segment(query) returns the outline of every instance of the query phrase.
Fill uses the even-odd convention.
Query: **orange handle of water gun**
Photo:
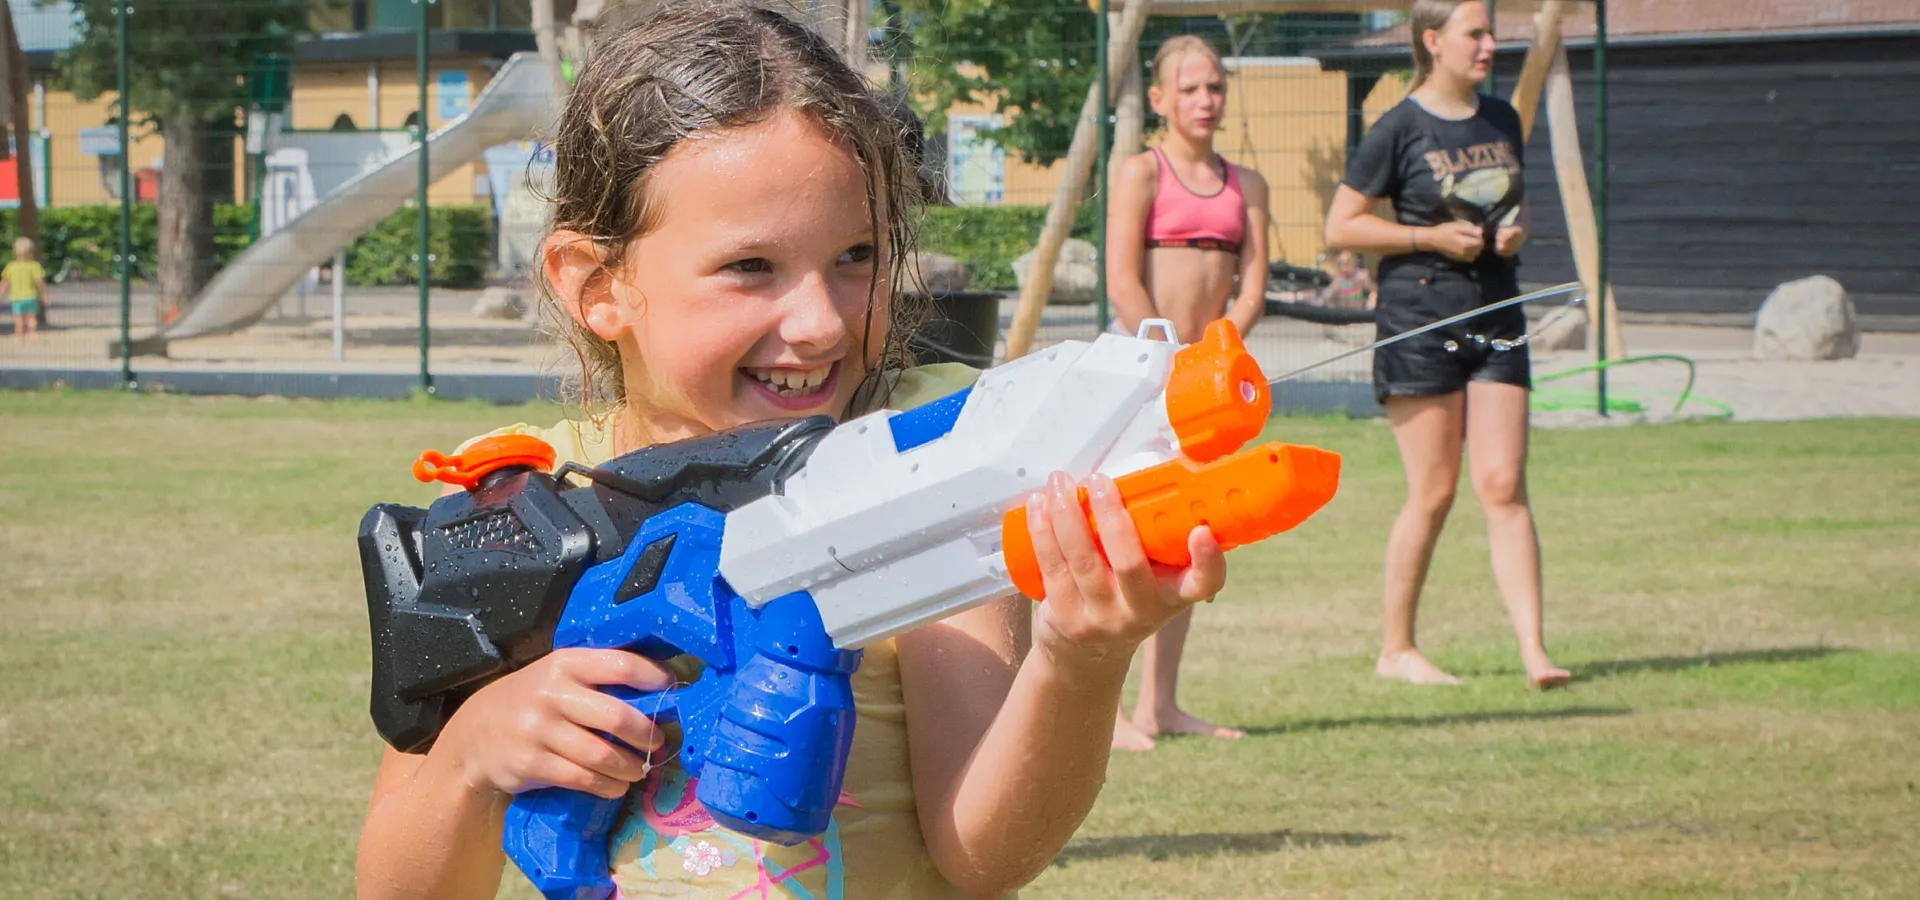
[[[556,459],[554,447],[534,436],[510,434],[481,439],[474,442],[461,454],[449,455],[428,449],[415,461],[412,470],[415,477],[422,482],[440,481],[470,490],[487,474],[507,466],[523,466],[542,471],[550,471]]]
[[[1149,559],[1173,567],[1192,563],[1187,540],[1194,527],[1207,526],[1225,551],[1296,528],[1329,502],[1338,490],[1341,456],[1319,448],[1272,442],[1203,464],[1182,457],[1113,479]],[[1045,588],[1022,504],[1003,516],[1002,551],[1014,587],[1035,600],[1045,600]],[[1079,490],[1080,507],[1099,541],[1085,487]]]
[[[1262,431],[1272,410],[1270,389],[1256,359],[1247,350],[1232,320],[1222,318],[1209,323],[1199,341],[1176,350],[1164,395],[1167,415],[1184,455],[1199,462],[1209,462],[1240,449]]]

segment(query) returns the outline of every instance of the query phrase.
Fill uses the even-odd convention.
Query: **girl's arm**
[[[1268,224],[1270,220],[1268,185],[1259,173],[1247,167],[1238,167],[1242,193],[1246,204],[1246,215],[1240,259],[1239,286],[1237,298],[1227,311],[1227,317],[1231,319],[1242,336],[1249,334],[1264,314],[1268,273]]]
[[[1105,261],[1108,300],[1113,317],[1127,333],[1135,333],[1140,322],[1159,315],[1145,282],[1144,262],[1147,221],[1157,186],[1157,169],[1151,153],[1135,155],[1124,162],[1114,177],[1108,212]]]
[[[1179,571],[1149,564],[1111,480],[1097,477],[1087,485],[1108,559],[1103,561],[1070,482],[1060,474],[1027,510],[1048,599],[1037,608],[1022,596],[986,606],[901,636],[900,653],[916,804],[928,850],[943,876],[973,898],[996,898],[1017,889],[1042,873],[1081,825],[1104,783],[1115,717],[1131,657],[1138,645],[1179,612],[1217,592],[1225,580],[1225,558],[1209,531],[1197,528],[1188,543],[1195,563]]]
[[[432,754],[404,754],[389,748],[385,749],[361,836],[356,869],[357,895],[362,898],[401,897],[492,898],[497,892],[505,860],[500,833],[509,795],[470,786],[453,766]]]
[[[427,754],[405,754],[386,748],[360,838],[355,872],[358,898],[480,900],[495,897],[506,858],[501,844],[504,813],[514,794],[533,787],[552,785],[618,799],[648,771],[644,757],[605,740],[610,733],[631,747],[650,752],[662,744],[658,730],[637,710],[599,690],[602,685],[623,684],[654,691],[672,684],[671,673],[638,655],[610,650],[565,649],[553,652],[473,693],[449,720]]]
[[[1452,258],[1469,261],[1478,256],[1483,243],[1481,229],[1464,222],[1454,221],[1435,226],[1420,227],[1391,223],[1372,212],[1377,199],[1369,197],[1343,183],[1337,189],[1328,213],[1324,236],[1328,247],[1381,257],[1425,251],[1438,251]]]

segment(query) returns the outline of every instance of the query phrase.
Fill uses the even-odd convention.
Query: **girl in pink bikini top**
[[[1245,222],[1245,200],[1240,188],[1235,166],[1215,155],[1224,173],[1224,187],[1210,195],[1199,195],[1188,189],[1167,162],[1160,148],[1153,149],[1158,167],[1158,184],[1147,222],[1147,247],[1180,247],[1222,250],[1238,254],[1241,247]]]

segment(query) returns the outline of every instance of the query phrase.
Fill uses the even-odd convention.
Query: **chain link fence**
[[[0,383],[315,395],[404,395],[413,391],[510,399],[548,391],[571,359],[540,336],[525,271],[545,214],[535,189],[552,156],[541,140],[554,111],[526,0],[13,0],[12,162],[0,164],[0,252],[13,259],[12,237],[32,237],[47,286],[41,326],[0,343]],[[876,0],[861,11],[865,26],[795,3],[832,32],[856,35],[851,48],[872,79],[906,99],[926,125],[928,172],[947,201],[927,210],[922,249],[957,259],[967,273],[945,305],[953,320],[922,345],[983,365],[1001,357],[1020,297],[1022,258],[1033,249],[1062,176],[1084,98],[1100,67],[1098,18],[1086,3],[951,4],[938,0]],[[1271,374],[1362,346],[1374,336],[1370,318],[1331,291],[1322,220],[1350,148],[1370,121],[1403,95],[1405,54],[1356,72],[1337,57],[1396,19],[1392,13],[1336,12],[1151,17],[1130,67],[1108,73],[1122,96],[1109,125],[1143,108],[1139,150],[1160,141],[1161,122],[1145,102],[1144,64],[1171,35],[1201,35],[1225,58],[1228,103],[1214,142],[1223,158],[1258,172],[1270,186],[1268,311],[1247,341]],[[1098,284],[1104,198],[1097,169],[1087,185],[1033,345],[1094,337],[1107,319]],[[1372,406],[1364,353],[1316,372],[1283,395],[1283,406],[1360,410]],[[582,8],[560,0],[555,15],[564,28]]]

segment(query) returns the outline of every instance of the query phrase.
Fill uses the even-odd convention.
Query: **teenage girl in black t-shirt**
[[[1481,0],[1416,0],[1410,15],[1415,71],[1411,93],[1372,127],[1351,159],[1329,211],[1325,237],[1332,246],[1381,256],[1376,312],[1377,332],[1382,338],[1518,294],[1515,259],[1526,237],[1521,159],[1524,142],[1515,109],[1476,90],[1489,74],[1495,48],[1487,8]],[[1539,545],[1525,487],[1530,369],[1527,347],[1494,350],[1493,341],[1523,336],[1527,322],[1519,307],[1510,307],[1374,351],[1374,385],[1395,434],[1408,480],[1409,496],[1390,533],[1386,557],[1385,638],[1377,674],[1421,684],[1458,683],[1421,654],[1414,642],[1415,611],[1433,550],[1453,501],[1464,443],[1470,454],[1472,484],[1486,516],[1494,573],[1520,645],[1529,684],[1537,689],[1562,685],[1570,674],[1552,663],[1543,645]],[[1392,201],[1397,221],[1384,220],[1372,211],[1380,198]]]

